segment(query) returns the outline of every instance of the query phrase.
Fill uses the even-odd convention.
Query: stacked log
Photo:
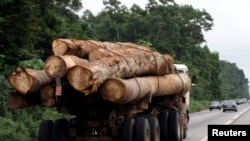
[[[17,92],[11,92],[6,98],[7,107],[12,110],[24,108],[32,106],[37,105],[40,103],[38,94],[31,93],[26,95],[21,94]]]
[[[18,66],[14,72],[8,76],[8,80],[11,85],[20,93],[25,94],[35,92],[39,90],[43,85],[50,83],[50,79],[47,75],[44,70],[39,70],[24,68]]]
[[[36,70],[27,68],[17,67],[14,73],[10,74],[8,78],[9,83],[14,87],[18,94],[12,93],[8,96],[7,105],[13,109],[22,108],[36,104],[46,107],[52,107],[56,105],[58,97],[65,95],[64,93],[73,92],[72,94],[66,94],[67,96],[74,95],[74,93],[73,89],[86,97],[91,94],[96,95],[103,100],[115,103],[122,104],[129,103],[148,95],[153,97],[166,95],[181,94],[189,89],[191,83],[189,77],[185,74],[175,74],[174,68],[173,59],[170,55],[152,51],[149,47],[143,46],[128,42],[104,42],[92,40],[58,39],[55,39],[52,43],[52,49],[54,54],[45,59],[44,67],[43,70]],[[30,95],[34,95],[40,99],[37,103],[37,99],[31,102]],[[16,105],[12,103],[20,103]],[[27,94],[29,98],[25,97]],[[57,94],[58,92],[63,94]]]
[[[82,92],[86,95],[96,92],[98,88],[106,79],[111,77],[128,78],[135,77],[133,76],[152,75],[160,76],[162,75],[172,73],[167,71],[169,70],[168,65],[166,58],[162,55],[156,52],[142,52],[144,53],[139,52],[124,56],[120,56],[108,57],[98,60],[93,61],[87,66],[76,66],[72,68],[68,71],[67,78],[69,83],[76,89]]]
[[[54,105],[56,102],[55,91],[55,87],[54,87],[51,85],[47,85],[43,86],[39,92],[40,100],[41,105],[45,107],[50,107],[54,106]]]
[[[89,53],[93,50],[102,48],[104,49],[113,50],[117,49],[134,48],[142,49],[146,50],[150,50],[150,48],[140,45],[138,45],[130,43],[123,43],[103,42],[92,40],[83,40],[65,39],[57,39],[52,42],[52,50],[55,56],[56,55],[74,55],[82,58],[87,57]]]
[[[100,90],[100,94],[102,98],[108,101],[113,102],[120,104],[124,104],[135,101],[135,100],[140,99],[148,95],[151,97],[162,96],[169,95],[178,94],[182,95],[189,90],[191,84],[191,80],[190,79],[186,74],[182,73],[181,73],[176,76],[176,74],[170,74],[162,76],[149,76],[132,78],[128,79],[114,78],[110,78],[105,81]]]
[[[88,64],[88,60],[79,58],[79,57],[72,55],[59,55],[61,56],[51,55],[53,56],[49,56],[45,61],[44,66],[44,70],[47,75],[51,78],[55,78],[60,77],[60,78],[64,77],[67,73],[68,70],[73,67],[78,65],[81,66],[86,66]]]

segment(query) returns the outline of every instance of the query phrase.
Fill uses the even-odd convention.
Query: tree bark
[[[8,108],[13,110],[18,109],[20,109],[36,105],[37,105],[41,104],[39,102],[39,95],[37,93],[25,95],[23,95],[17,92],[13,92],[9,94],[6,98],[6,103]]]
[[[88,58],[88,54],[93,50],[101,48],[105,49],[114,50],[112,49],[131,48],[140,48],[150,50],[150,48],[146,47],[147,46],[137,45],[132,43],[108,42],[103,42],[92,40],[83,40],[65,39],[57,39],[52,42],[52,50],[55,56],[56,55],[73,55],[77,56],[81,58]]]
[[[67,55],[57,56],[54,55],[49,57],[45,60],[44,67],[44,69],[46,73],[50,78],[54,78],[59,77],[61,78],[65,76],[68,70],[74,66],[79,65],[84,65],[84,66],[88,64],[88,60],[76,57],[76,56],[71,55]]]
[[[148,95],[152,97],[171,95],[177,95],[175,94],[183,95],[188,91],[191,85],[191,81],[188,75],[183,73],[179,74],[170,74],[163,76],[153,76],[139,77],[128,79],[115,78],[111,78],[107,79],[101,87],[100,90],[100,94],[103,99],[112,102],[120,104],[125,104],[142,98]]]
[[[65,39],[57,39],[52,42],[52,50],[55,56],[56,55],[73,55],[83,58],[81,57],[86,57],[91,50],[94,49],[101,48],[92,43],[88,40],[83,40]]]
[[[17,67],[15,72],[9,75],[8,78],[9,83],[20,93],[25,94],[34,92],[38,91],[41,87],[41,86],[49,83],[50,82],[50,78],[47,75],[44,70],[39,70],[29,69],[25,68],[27,69],[21,67]]]
[[[101,49],[97,49],[93,50],[89,53],[88,60],[91,62],[95,60],[99,60],[105,57],[121,56],[129,55],[130,54],[137,53],[138,51],[143,52],[152,52],[149,50],[145,50],[141,49],[139,50],[135,48],[129,48],[125,49],[119,49],[113,50]]]
[[[119,56],[104,58],[100,60],[96,60],[92,62],[87,66],[77,66],[73,67],[68,71],[67,76],[68,81],[72,87],[79,91],[80,91],[86,95],[97,91],[97,88],[108,78],[113,77],[126,78],[130,78],[135,76],[150,75],[156,75],[158,76],[168,74],[173,72],[172,67],[168,68],[169,66],[173,66],[173,64],[169,64],[168,59],[169,55],[164,56],[156,52],[138,52],[138,53],[125,56]]]

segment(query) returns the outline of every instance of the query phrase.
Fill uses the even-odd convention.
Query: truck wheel
[[[123,123],[122,125],[121,132],[121,141],[133,141],[134,137],[135,124],[135,120],[132,118],[126,118]]]
[[[186,139],[187,135],[187,128],[184,128],[183,131],[183,139]]]
[[[40,124],[40,125],[38,133],[38,141],[50,141],[51,136],[51,132],[53,124],[53,121],[51,120],[43,120]]]
[[[154,117],[149,117],[148,119],[150,127],[150,133],[151,141],[160,141],[160,129],[158,119]]]
[[[170,111],[169,113],[168,124],[169,126],[168,127],[172,130],[168,130],[169,132],[168,131],[169,135],[169,139],[172,141],[181,141],[182,139],[181,119],[180,118],[179,112],[174,111]]]
[[[181,113],[182,116],[181,117],[183,122],[182,125],[182,138],[185,139],[186,139],[187,135],[188,126],[189,118],[189,113],[188,110],[186,115],[182,115]]]
[[[160,140],[163,141],[168,141],[168,111],[162,111],[159,116],[160,131]]]
[[[136,119],[135,134],[135,141],[150,141],[150,128],[149,123],[147,119],[143,117],[139,117],[137,118]]]
[[[64,141],[66,140],[66,136],[68,132],[69,127],[69,123],[67,119],[57,119],[54,123],[53,128],[52,126],[51,141]]]

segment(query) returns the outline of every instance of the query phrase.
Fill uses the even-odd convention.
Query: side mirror
[[[192,86],[193,84],[194,86],[197,82],[197,80],[196,76],[192,76],[191,79]]]

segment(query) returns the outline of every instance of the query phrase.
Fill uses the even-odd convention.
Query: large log
[[[89,52],[93,49],[101,48],[92,43],[88,40],[83,40],[65,39],[54,39],[52,43],[52,50],[55,56],[56,55],[74,55],[79,57],[83,57],[87,56]]]
[[[95,49],[99,49],[100,48],[112,50],[114,49],[129,48],[140,48],[149,50],[151,49],[145,46],[139,45],[138,45],[131,43],[110,42],[103,42],[92,40],[83,40],[65,39],[54,39],[52,43],[52,50],[55,56],[56,55],[73,55],[77,56],[81,58],[87,58],[89,53],[90,52]]]
[[[39,102],[39,95],[37,93],[33,94],[31,94],[23,95],[17,92],[11,92],[6,98],[6,103],[8,108],[13,110],[18,109],[20,109],[36,105],[37,105],[41,104]]]
[[[128,78],[136,76],[149,75],[156,75],[158,76],[167,74],[172,73],[173,64],[168,64],[170,59],[169,60],[170,55],[162,55],[156,52],[138,52],[138,53],[125,56],[119,56],[104,58],[100,60],[96,60],[92,62],[87,66],[77,66],[73,67],[68,71],[67,75],[67,79],[71,86],[77,90],[80,91],[86,95],[97,91],[98,87],[108,78],[113,77]]]
[[[68,70],[68,69],[72,68],[72,67],[77,65],[84,66],[88,64],[88,60],[80,58],[77,57],[72,55],[68,55],[58,56],[53,55],[47,58],[46,59],[44,65],[44,69],[46,73],[50,78],[54,78],[59,77],[61,78],[65,76]]]
[[[112,102],[120,104],[124,104],[129,103],[142,98],[148,95],[152,97],[171,95],[177,95],[175,94],[183,95],[189,90],[191,85],[191,81],[188,75],[183,73],[179,73],[181,74],[170,74],[163,76],[150,76],[131,78],[132,79],[111,78],[107,79],[101,87],[100,90],[100,94],[103,99]]]
[[[16,72],[14,72],[8,76],[8,80],[11,85],[20,93],[25,94],[34,92],[38,91],[41,87],[41,86],[49,83],[50,82],[50,78],[47,75],[44,70],[38,70],[25,68],[19,67],[17,67],[15,71]]]

